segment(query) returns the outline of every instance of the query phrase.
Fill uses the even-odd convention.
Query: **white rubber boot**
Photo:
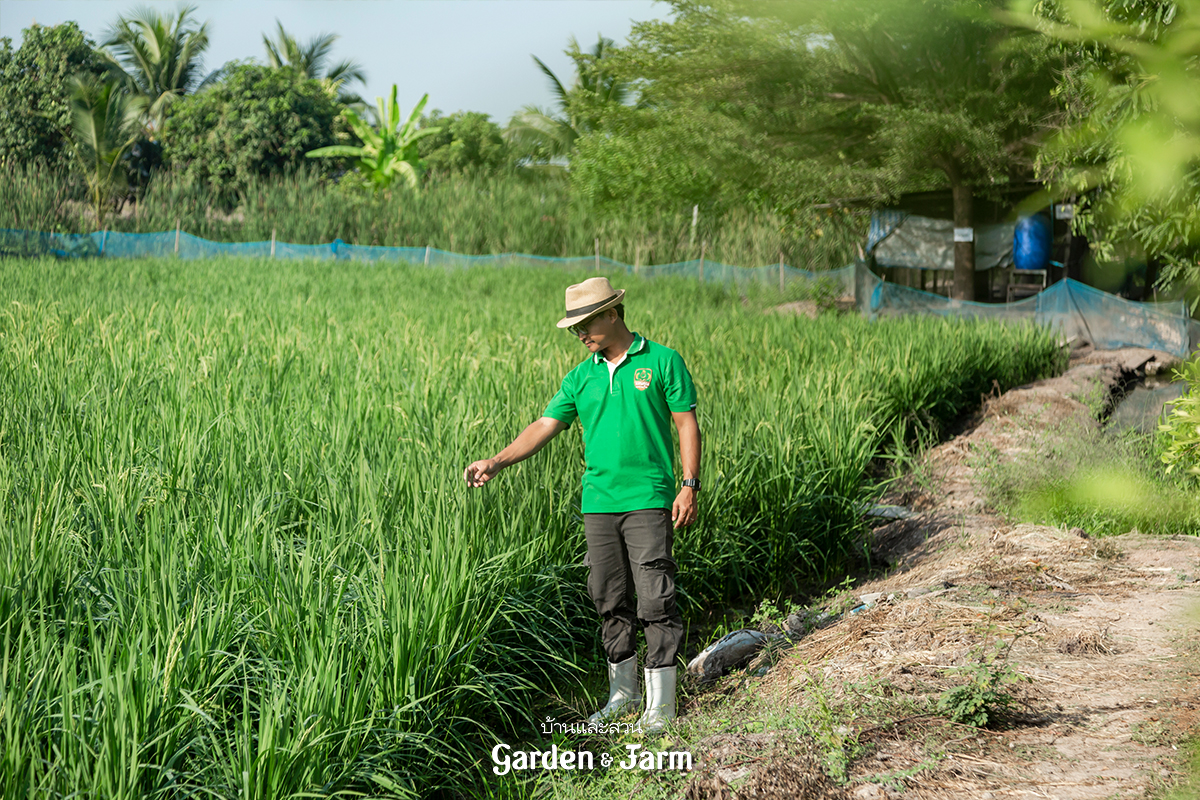
[[[646,708],[638,721],[638,726],[644,734],[660,733],[676,716],[676,696],[677,666],[662,668],[645,670],[645,679],[647,698]]]
[[[640,705],[642,698],[638,685],[637,658],[636,654],[623,661],[615,664],[608,662],[609,696],[607,704],[588,719],[590,723],[599,724],[620,716]]]

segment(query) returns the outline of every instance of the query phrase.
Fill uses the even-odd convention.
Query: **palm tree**
[[[537,57],[533,56],[536,65],[549,80],[558,108],[554,111],[531,105],[525,106],[513,116],[505,132],[508,141],[529,154],[529,159],[542,168],[562,169],[561,165],[552,162],[565,160],[573,152],[576,139],[595,128],[606,106],[624,104],[631,95],[630,85],[607,70],[604,63],[614,46],[613,40],[600,36],[590,52],[582,52],[576,39],[571,37],[566,53],[577,64],[574,82],[568,90],[551,69]]]
[[[109,32],[104,46],[110,49],[109,55],[114,69],[125,79],[133,94],[146,99],[147,128],[152,137],[162,130],[168,107],[181,97],[210,81],[215,74],[202,78],[202,56],[209,46],[208,23],[197,26],[190,17],[196,6],[184,6],[173,19],[152,8],[137,9],[130,18],[121,17]]]
[[[73,153],[84,170],[98,225],[103,223],[105,205],[115,192],[124,188],[127,178],[123,157],[141,134],[141,118],[148,105],[145,96],[128,94],[118,79],[82,73],[71,78],[69,84],[69,100]]]
[[[267,52],[269,66],[277,67],[289,67],[297,70],[303,77],[322,81],[343,103],[361,102],[358,96],[344,92],[344,86],[356,81],[366,84],[366,74],[360,64],[351,60],[344,60],[325,68],[334,44],[339,37],[337,34],[325,33],[313,37],[303,44],[285,30],[281,22],[277,20],[277,38],[274,42],[264,33],[263,42]]]

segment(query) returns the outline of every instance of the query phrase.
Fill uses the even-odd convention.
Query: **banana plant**
[[[397,100],[397,86],[393,84],[390,101],[386,106],[382,97],[377,97],[378,132],[351,109],[343,111],[355,133],[362,142],[362,146],[350,146],[338,145],[319,148],[305,153],[308,158],[356,158],[359,173],[377,188],[387,188],[396,178],[401,178],[416,191],[423,164],[419,156],[417,144],[420,139],[440,132],[440,128],[435,127],[418,130],[417,125],[422,111],[428,100],[428,94],[424,95],[404,124],[400,125],[401,112]]]

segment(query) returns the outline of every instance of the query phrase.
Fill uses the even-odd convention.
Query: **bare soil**
[[[1009,523],[987,508],[975,475],[980,455],[1010,460],[1030,451],[1033,443],[1095,425],[1130,379],[1156,370],[1171,357],[1153,351],[1129,349],[1104,352],[1078,351],[1065,374],[990,398],[958,435],[928,452],[919,471],[886,500],[920,513],[876,528],[870,544],[875,561],[889,565],[884,574],[854,588],[854,597],[879,593],[878,599],[758,661],[771,667],[762,677],[731,676],[723,687],[745,732],[709,737],[693,747],[700,761],[687,789],[689,797],[918,798],[1114,798],[1154,796],[1181,775],[1182,743],[1198,726],[1200,664],[1193,612],[1200,608],[1200,540],[1130,534],[1099,539],[1082,530]],[[1006,686],[1018,702],[985,729],[955,723],[931,710],[942,691],[965,682],[963,668],[989,661],[1016,681]],[[722,692],[695,689],[682,711],[702,716]],[[829,764],[830,742],[848,742],[841,768]],[[804,710],[802,726],[780,724],[788,709]],[[825,733],[811,720],[830,719]],[[844,781],[829,780],[839,768]]]

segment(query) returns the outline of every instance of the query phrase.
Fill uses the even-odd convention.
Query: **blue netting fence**
[[[1185,358],[1200,342],[1200,324],[1191,319],[1186,302],[1143,303],[1130,301],[1071,279],[1059,280],[1034,296],[1016,302],[995,304],[960,301],[881,280],[867,269],[859,274],[858,291],[859,307],[870,317],[920,313],[967,318],[1018,321],[1028,320],[1058,330],[1066,342],[1072,339],[1090,342],[1098,349],[1115,349],[1123,347],[1145,347]]]
[[[81,234],[45,233],[6,229],[0,231],[0,252],[12,255],[36,256],[49,254],[61,257],[83,256],[125,258],[150,257],[171,257],[193,259],[221,256],[366,262],[405,262],[443,268],[462,268],[508,266],[553,266],[643,275],[648,277],[675,276],[736,285],[755,283],[783,288],[797,281],[809,284],[820,282],[834,295],[854,297],[855,266],[815,272],[779,263],[755,268],[735,266],[704,259],[661,265],[633,266],[603,256],[553,257],[516,253],[485,255],[466,255],[425,247],[393,247],[352,245],[339,240],[328,244],[304,245],[270,241],[239,243],[214,242],[182,232],[128,233],[109,231]]]
[[[994,304],[960,301],[883,281],[861,262],[838,269],[811,271],[779,263],[751,268],[698,259],[674,264],[634,266],[601,256],[549,257],[524,254],[466,255],[423,247],[358,246],[336,240],[330,244],[303,245],[272,241],[240,243],[213,242],[183,232],[62,234],[0,229],[0,253],[8,255],[75,257],[171,257],[193,259],[225,256],[365,262],[405,262],[443,268],[464,268],[506,266],[553,266],[641,275],[647,277],[676,276],[729,285],[761,284],[783,290],[798,283],[819,289],[827,296],[853,300],[867,318],[914,313],[971,318],[1034,322],[1057,329],[1065,339],[1087,340],[1100,350],[1132,346],[1152,348],[1185,358],[1200,342],[1200,326],[1190,318],[1185,302],[1139,304],[1068,279],[1057,282],[1035,296],[1014,303]]]

